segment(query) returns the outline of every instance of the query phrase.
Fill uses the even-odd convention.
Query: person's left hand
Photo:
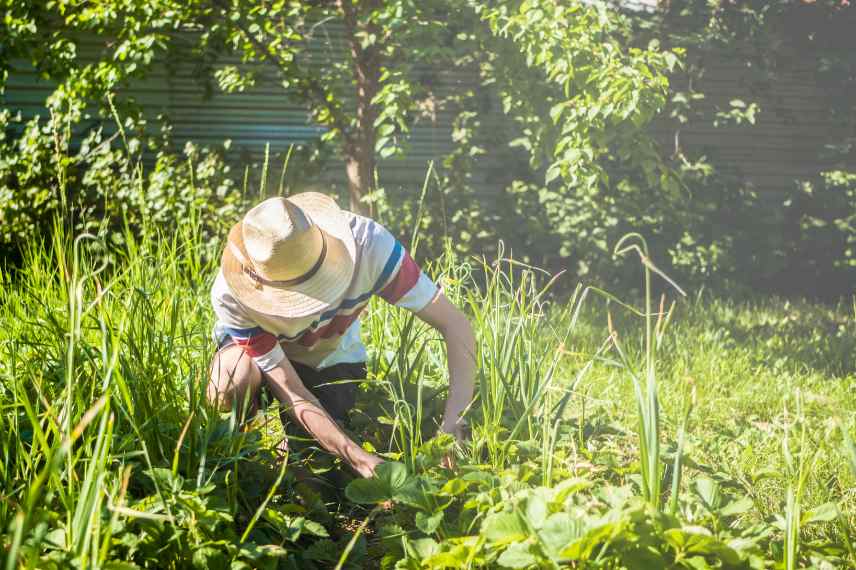
[[[463,444],[468,438],[468,427],[465,421],[460,419],[455,423],[444,421],[441,427],[441,431],[453,435],[457,444]],[[454,450],[444,455],[440,465],[444,468],[454,470],[458,466]]]
[[[441,425],[441,431],[448,434],[453,435],[457,443],[464,443],[468,438],[468,425],[463,419],[449,420],[444,419],[443,423]]]

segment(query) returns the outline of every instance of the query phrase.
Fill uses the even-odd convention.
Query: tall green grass
[[[58,226],[50,242],[30,245],[21,268],[5,276],[0,301],[3,333],[0,345],[3,462],[0,525],[11,534],[6,567],[40,567],[39,554],[45,548],[65,553],[84,567],[102,568],[111,557],[112,530],[118,519],[163,516],[174,522],[168,500],[163,515],[139,512],[127,505],[128,486],[145,471],[164,466],[190,477],[200,488],[208,484],[216,473],[239,461],[248,449],[241,437],[224,438],[219,416],[211,416],[203,398],[210,352],[208,306],[202,293],[216,267],[203,256],[204,245],[189,222],[177,228],[173,237],[151,236],[138,240],[127,231],[124,248],[107,251],[97,239],[85,235],[72,239]],[[157,494],[161,493],[157,479],[153,479]]]
[[[644,238],[629,235],[639,243],[620,242],[616,247],[617,256],[636,250],[642,263],[645,287],[644,308],[638,310],[601,289],[578,287],[557,306],[549,301],[550,290],[560,276],[552,277],[535,268],[500,255],[495,262],[457,260],[451,251],[431,268],[439,275],[445,292],[455,303],[466,308],[479,334],[477,354],[478,394],[470,412],[473,437],[466,450],[468,460],[477,463],[484,461],[493,468],[501,469],[509,466],[509,448],[522,440],[542,448],[541,476],[544,485],[553,485],[553,458],[559,429],[565,418],[568,403],[597,360],[611,363],[622,369],[633,386],[636,398],[642,489],[647,502],[659,509],[664,472],[660,453],[661,419],[656,378],[656,352],[673,313],[653,310],[651,275],[657,272],[680,292],[684,293],[651,263]],[[383,346],[386,339],[397,338],[397,350],[382,361],[384,385],[393,404],[387,415],[394,419],[395,441],[406,457],[412,457],[424,442],[424,408],[429,348],[425,330],[419,330],[412,316],[378,312],[368,322],[374,346]],[[566,347],[574,345],[580,313],[593,292],[641,317],[645,333],[643,361],[637,363],[624,349],[612,327],[599,348],[587,357],[571,377],[561,377],[560,364],[566,356]],[[682,444],[675,455],[671,504],[676,504],[682,465]],[[435,363],[433,376],[442,375],[442,365]],[[415,397],[409,397],[407,386],[416,386]],[[618,357],[609,359],[610,348]],[[690,410],[684,412],[684,426]]]
[[[743,306],[711,299],[656,307],[651,280],[663,277],[639,235],[616,245],[616,255],[637,254],[644,282],[637,305],[595,288],[574,287],[501,253],[496,260],[459,257],[450,248],[429,269],[453,302],[469,313],[477,333],[478,394],[467,412],[472,440],[459,446],[435,436],[447,385],[442,339],[408,313],[374,302],[364,317],[371,375],[360,413],[379,416],[380,428],[364,434],[380,452],[418,472],[433,453],[455,452],[466,469],[531,476],[547,488],[575,475],[605,482],[638,482],[638,492],[652,509],[692,521],[692,479],[700,474],[745,489],[758,509],[744,517],[759,525],[784,512],[779,553],[770,553],[790,569],[802,562],[801,537],[827,537],[849,547],[854,515],[852,433],[856,412],[850,391],[855,381],[848,359],[854,348],[841,307],[815,309],[781,302]],[[289,465],[310,455],[277,464],[270,449],[279,433],[240,429],[237,413],[214,413],[204,399],[208,363],[213,352],[208,289],[217,269],[219,243],[205,240],[192,216],[165,235],[149,227],[123,229],[109,247],[107,227],[99,235],[70,236],[59,220],[51,237],[29,246],[20,267],[0,274],[0,524],[6,569],[80,566],[103,569],[132,552],[138,564],[179,569],[195,556],[223,553],[250,566],[283,554],[270,545],[308,550],[312,515],[331,526],[329,511],[348,511],[348,506],[329,507],[293,479]],[[797,409],[798,423],[777,415],[796,389],[816,395]],[[838,421],[834,444],[824,444],[823,418],[836,403]],[[350,534],[334,546],[344,562],[357,540]],[[804,507],[834,501],[838,518]],[[799,340],[808,331],[814,336],[810,348]],[[129,535],[145,535],[145,544],[135,544]],[[272,547],[261,554],[253,549],[258,544]],[[846,328],[830,333],[830,321]],[[779,420],[789,427],[775,432]]]

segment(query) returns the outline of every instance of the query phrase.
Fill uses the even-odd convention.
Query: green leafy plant
[[[283,435],[261,416],[248,430],[239,429],[239,409],[221,414],[206,404],[205,391],[212,346],[207,292],[217,269],[215,250],[192,209],[167,232],[145,215],[138,229],[98,226],[95,234],[75,234],[65,220],[55,219],[50,240],[27,242],[20,267],[0,271],[0,535],[6,568],[187,568],[356,568],[376,565],[386,568],[664,567],[707,568],[853,564],[852,457],[825,443],[833,430],[823,424],[833,408],[841,420],[845,450],[850,448],[852,305],[832,307],[778,300],[749,304],[698,297],[675,307],[654,309],[654,275],[677,288],[652,260],[645,238],[633,233],[616,244],[616,256],[636,252],[644,268],[644,309],[596,287],[578,288],[572,297],[556,295],[555,278],[505,255],[494,261],[460,259],[451,247],[429,267],[452,301],[469,312],[478,333],[479,392],[466,415],[472,429],[472,440],[455,444],[450,436],[433,437],[447,384],[442,342],[410,316],[377,301],[366,312],[371,375],[352,414],[358,437],[388,459],[370,480],[339,481],[320,490],[298,476],[296,467],[308,467],[317,478],[330,476],[335,462],[298,437],[285,459],[272,452]],[[784,382],[797,394],[796,415],[780,417],[782,391],[769,389]],[[603,331],[603,310],[587,302],[594,292],[626,310],[609,315]],[[140,165],[134,170],[140,196],[153,184]],[[62,173],[55,182],[64,196],[68,179]],[[672,472],[666,472],[666,449],[673,449]],[[440,460],[452,453],[458,461],[453,468]]]

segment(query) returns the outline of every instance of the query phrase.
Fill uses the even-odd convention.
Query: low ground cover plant
[[[738,303],[692,293],[685,300],[657,274],[642,241],[632,237],[626,263],[641,259],[647,276],[664,283],[665,299],[642,295],[640,307],[591,288],[554,295],[557,280],[505,257],[492,261],[459,258],[450,252],[430,266],[449,296],[470,313],[479,337],[479,392],[469,412],[471,438],[464,446],[435,435],[445,383],[442,344],[408,315],[378,303],[366,314],[370,376],[351,415],[350,429],[389,460],[372,480],[355,480],[305,438],[295,437],[286,458],[274,451],[281,434],[274,409],[256,419],[253,429],[240,430],[233,415],[214,413],[205,403],[206,366],[212,351],[207,291],[217,265],[206,254],[211,247],[190,218],[169,235],[146,231],[126,235],[107,257],[100,239],[68,235],[59,225],[51,238],[31,245],[20,268],[3,273],[0,297],[0,540],[5,568],[721,568],[842,568],[853,564],[856,472],[853,330],[856,307],[851,302],[828,306],[775,300]],[[458,458],[454,468],[441,467],[441,458],[452,451]]]

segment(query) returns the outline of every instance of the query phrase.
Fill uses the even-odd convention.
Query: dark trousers
[[[293,361],[292,365],[308,390],[316,397],[327,412],[337,421],[344,424],[347,419],[348,412],[354,407],[356,398],[357,381],[364,381],[367,376],[366,363],[346,363],[338,364],[319,370],[310,367]]]

